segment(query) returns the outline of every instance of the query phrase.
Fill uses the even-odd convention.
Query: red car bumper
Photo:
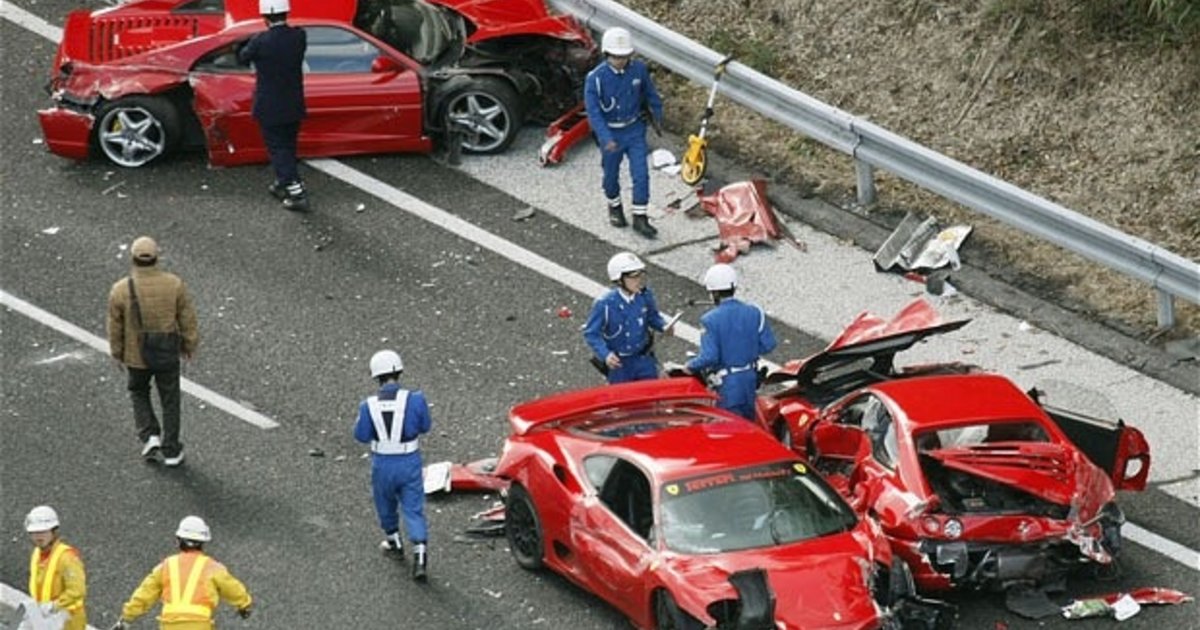
[[[85,160],[89,157],[91,133],[95,118],[91,115],[57,107],[39,110],[38,115],[47,147],[53,153],[73,160]]]

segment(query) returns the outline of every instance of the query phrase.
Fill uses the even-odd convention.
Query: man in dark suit
[[[259,0],[260,11],[268,26],[267,30],[254,36],[238,53],[241,63],[253,63],[256,71],[256,84],[252,113],[258,122],[276,178],[268,190],[289,210],[308,210],[307,194],[297,169],[297,139],[301,121],[305,116],[303,81],[303,63],[307,44],[305,30],[287,25],[286,21],[289,8],[289,0]]]

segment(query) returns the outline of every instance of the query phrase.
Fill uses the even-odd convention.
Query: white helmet
[[[55,510],[49,506],[41,505],[33,508],[28,514],[25,519],[25,528],[28,533],[33,533],[49,531],[60,526],[58,515]]]
[[[282,13],[287,13],[290,9],[289,0],[259,0],[259,13],[262,15],[268,15]]]
[[[189,515],[182,519],[175,534],[180,539],[198,542],[209,542],[212,538],[210,530],[208,526],[203,519],[197,516]]]
[[[636,271],[640,271],[646,268],[645,264],[634,254],[630,252],[620,252],[612,257],[607,264],[607,273],[610,280],[616,282],[620,280],[624,274]]]
[[[403,371],[403,364],[400,356],[397,352],[390,350],[382,350],[375,353],[371,358],[369,364],[372,377],[378,377],[391,374],[399,373]]]
[[[736,289],[737,281],[737,274],[735,269],[728,264],[721,263],[711,266],[704,275],[703,282],[707,291],[723,291]]]
[[[605,31],[602,37],[601,49],[603,53],[618,56],[627,56],[633,54],[634,50],[632,37],[627,29],[619,27],[614,27]]]

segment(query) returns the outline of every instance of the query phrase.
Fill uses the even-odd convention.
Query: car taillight
[[[950,539],[957,539],[963,534],[963,525],[961,521],[954,518],[946,520],[943,530],[946,537]]]
[[[928,534],[935,535],[941,533],[941,525],[938,519],[932,516],[926,516],[921,521],[923,530]]]

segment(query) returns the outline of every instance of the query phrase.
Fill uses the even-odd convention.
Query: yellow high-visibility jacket
[[[220,563],[198,550],[188,550],[169,557],[155,567],[141,583],[123,608],[122,619],[130,623],[150,611],[161,600],[163,607],[158,619],[163,630],[209,630],[214,628],[213,614],[222,598],[239,611],[252,605],[252,599],[244,585]]]
[[[29,591],[34,600],[40,603],[53,602],[55,606],[70,613],[63,630],[83,630],[88,626],[85,606],[86,588],[86,576],[83,563],[78,550],[58,539],[44,555],[36,546],[31,554]]]

